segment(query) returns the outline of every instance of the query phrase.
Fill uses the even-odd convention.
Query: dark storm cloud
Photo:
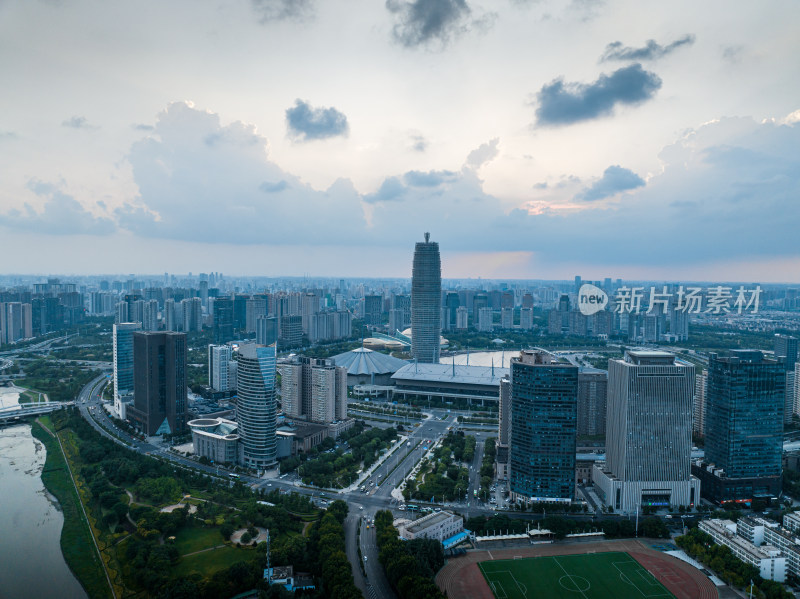
[[[589,187],[575,196],[575,200],[594,201],[615,195],[620,192],[629,190],[644,186],[645,182],[639,175],[628,169],[616,165],[608,167],[604,172],[603,176]]]
[[[26,202],[22,210],[13,209],[4,214],[0,214],[0,224],[14,230],[56,235],[86,234],[91,235],[107,235],[116,231],[116,225],[109,219],[95,216],[86,210],[74,197],[63,192],[56,185],[38,180],[30,180],[27,186],[35,195],[46,200],[41,211],[37,211],[32,205]]]
[[[85,117],[81,116],[74,116],[69,119],[62,122],[62,126],[70,128],[86,130],[90,130],[97,129],[98,127],[91,125]]]
[[[636,61],[657,60],[671,53],[682,46],[694,44],[695,38],[694,34],[688,34],[665,46],[661,45],[652,39],[648,40],[644,47],[637,48],[624,46],[622,42],[618,41],[608,44],[600,59],[600,62],[613,61]]]
[[[645,71],[639,63],[618,69],[609,75],[603,74],[593,83],[566,83],[561,78],[543,86],[537,95],[538,106],[536,110],[537,124],[543,126],[551,126],[566,125],[607,115],[611,113],[617,104],[635,105],[652,98],[663,83],[655,73]]]
[[[298,141],[306,141],[330,138],[340,136],[347,136],[349,129],[347,118],[343,113],[332,107],[326,108],[314,108],[307,102],[297,99],[294,106],[286,110],[286,119],[289,136]]]
[[[480,27],[486,24],[486,19],[491,20],[491,15],[474,21],[470,19],[472,11],[465,0],[386,0],[386,8],[397,18],[393,30],[393,36],[396,41],[406,47],[417,47],[434,43],[444,46],[454,37],[466,31],[472,26]]]
[[[310,15],[313,10],[313,0],[252,0],[253,8],[262,24],[274,21],[279,21],[297,19],[301,19]]]

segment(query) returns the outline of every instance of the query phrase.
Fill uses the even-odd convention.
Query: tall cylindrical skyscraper
[[[238,425],[238,431],[243,447],[242,461],[245,466],[260,469],[268,468],[275,463],[277,458],[276,419],[276,345],[262,346],[251,343],[239,345],[237,356],[238,365],[237,374],[237,393],[236,418]]]
[[[412,345],[411,350],[412,357],[420,363],[438,363],[440,354],[441,318],[441,263],[438,243],[429,241],[430,234],[425,232],[425,241],[416,243],[412,271],[411,312]]]

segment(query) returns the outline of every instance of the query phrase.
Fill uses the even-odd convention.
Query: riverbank
[[[109,598],[111,594],[100,559],[95,550],[89,526],[83,515],[78,497],[68,472],[66,462],[57,440],[49,429],[46,429],[38,420],[31,423],[32,435],[46,446],[46,461],[41,476],[44,487],[59,501],[64,519],[60,540],[61,548],[65,561],[91,599]],[[45,425],[50,424],[48,419],[41,419]]]

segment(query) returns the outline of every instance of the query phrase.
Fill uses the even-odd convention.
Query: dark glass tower
[[[187,393],[186,362],[187,355],[186,334],[171,332],[134,332],[133,337],[133,375],[134,397],[133,406],[127,409],[127,415],[147,436],[166,434],[185,433]]]
[[[412,271],[411,316],[412,341],[411,356],[420,363],[438,363],[440,354],[441,318],[441,263],[438,243],[429,241],[430,234],[425,232],[425,241],[416,243]]]
[[[733,501],[748,501],[756,497],[775,497],[780,493],[782,468],[782,445],[785,375],[783,360],[768,358],[759,350],[735,350],[723,358],[711,353],[709,360],[706,421],[705,464],[701,471],[695,469],[701,476],[703,496],[718,502]]]
[[[234,336],[234,302],[229,298],[218,298],[214,300],[213,309],[213,336],[214,344],[221,345],[233,340]]]
[[[511,421],[509,458],[510,466],[510,489],[513,499],[526,502],[570,502],[575,496],[575,472],[578,382],[578,367],[565,363],[558,363],[555,357],[543,351],[522,351],[518,358],[511,359]]]

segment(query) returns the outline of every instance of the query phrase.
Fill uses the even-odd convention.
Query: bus
[[[240,475],[239,474],[231,473],[229,474],[230,478],[235,479],[239,479],[240,477]]]
[[[419,510],[419,507],[415,505],[411,504],[407,504],[406,509],[409,511],[415,511]]]

